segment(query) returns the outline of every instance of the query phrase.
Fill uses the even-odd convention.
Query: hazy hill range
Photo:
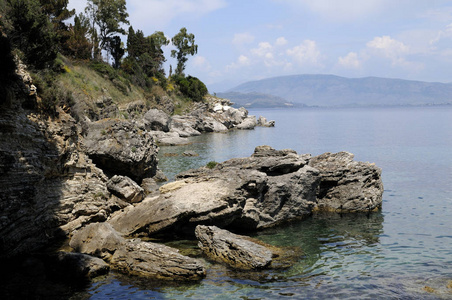
[[[384,78],[373,77],[359,78],[347,78],[331,75],[294,75],[290,76],[275,77],[256,81],[246,82],[228,91],[229,92],[252,93],[259,93],[272,95],[280,97],[286,100],[287,102],[300,103],[311,106],[362,106],[395,105],[427,105],[452,104],[452,84],[426,82]]]
[[[217,93],[216,95],[221,98],[225,98],[229,99],[233,102],[235,107],[258,108],[266,107],[269,108],[294,107],[293,103],[290,102],[280,97],[267,94],[258,93],[254,92],[249,93],[231,92],[226,93]]]

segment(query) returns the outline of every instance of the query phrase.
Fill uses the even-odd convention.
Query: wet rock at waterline
[[[70,245],[75,251],[99,257],[109,262],[111,267],[126,274],[147,277],[154,279],[171,280],[198,280],[203,278],[206,274],[205,266],[199,260],[184,256],[179,253],[177,249],[166,246],[148,242],[144,242],[138,239],[129,240],[124,238],[107,223],[93,223],[76,232],[70,241]]]
[[[381,206],[383,188],[380,176],[380,169],[369,163],[353,162],[350,156],[345,159],[332,159],[343,156],[342,154],[313,157],[307,154],[299,155],[293,150],[276,150],[268,146],[259,146],[251,157],[232,159],[217,165],[212,169],[205,167],[195,170],[189,170],[178,175],[176,181],[160,187],[160,195],[147,198],[141,203],[115,216],[108,221],[115,229],[125,235],[143,234],[149,235],[164,231],[191,233],[198,224],[213,224],[224,228],[231,227],[244,228],[252,230],[274,226],[292,220],[307,217],[314,211],[330,211],[336,209],[338,196],[345,204],[350,198],[355,205],[353,211],[367,211]],[[324,183],[331,182],[335,177],[337,182],[332,188]]]
[[[353,161],[354,155],[347,152],[340,152],[335,154],[327,153],[314,157],[310,160],[309,165],[319,170],[321,179],[319,184],[317,196],[318,200],[316,210],[321,211],[348,212],[370,211],[381,207],[382,200],[383,186],[381,178],[381,169],[371,163],[357,162]]]
[[[205,254],[211,259],[220,262],[225,263],[234,268],[249,270],[262,269],[267,267],[272,263],[273,253],[267,247],[257,244],[246,237],[234,234],[226,230],[221,229],[215,226],[210,226],[198,225],[196,228],[195,233],[199,243],[198,245]]]

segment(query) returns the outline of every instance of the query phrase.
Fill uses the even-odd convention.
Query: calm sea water
[[[291,148],[300,153],[321,154],[325,152],[348,151],[355,154],[355,160],[374,162],[381,168],[385,190],[381,212],[366,214],[317,216],[301,222],[256,233],[255,237],[275,245],[301,247],[306,255],[289,269],[263,271],[258,273],[236,272],[217,264],[209,265],[207,278],[197,284],[179,285],[159,285],[113,273],[94,283],[73,298],[108,299],[289,299],[452,299],[452,273],[452,107],[396,108],[272,110],[249,111],[256,116],[263,115],[276,121],[275,128],[259,128],[249,131],[235,131],[225,134],[208,134],[193,138],[193,144],[179,147],[162,147],[160,151],[160,167],[171,180],[177,172],[202,166],[211,161],[222,161],[235,157],[249,157],[257,145],[269,145],[277,149]],[[170,243],[193,255],[200,255],[193,240]],[[187,157],[180,155],[187,150],[198,152],[199,157]]]

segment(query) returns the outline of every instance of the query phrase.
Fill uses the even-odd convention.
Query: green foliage
[[[218,164],[218,162],[212,161],[211,161],[207,163],[206,166],[207,168],[211,169],[215,168]]]
[[[157,78],[159,83],[162,87],[166,87],[166,80],[163,65],[165,59],[162,47],[170,42],[164,36],[163,32],[156,32],[146,38],[141,30],[135,31],[132,26],[129,28],[127,44],[128,57],[123,61],[123,70],[131,76],[131,81],[138,83],[141,87],[150,86],[153,81],[148,79],[153,77]],[[140,78],[144,76],[147,79]]]
[[[99,37],[99,48],[107,50],[108,39],[116,34],[126,34],[125,30],[120,27],[124,24],[129,24],[128,17],[129,16],[126,10],[126,0],[88,0],[88,5],[85,9],[93,24],[97,25],[99,29],[98,35]]]
[[[122,92],[125,96],[129,93],[130,87],[130,83],[128,80],[121,76],[119,71],[115,69],[110,65],[106,63],[98,61],[92,61],[89,66],[92,69],[104,76],[106,78],[110,80],[115,86],[115,88]]]
[[[75,14],[75,9],[69,10],[68,11],[67,7],[69,0],[40,0],[41,7],[44,14],[48,15],[48,18],[52,24],[60,50],[63,50],[66,42],[70,36],[68,29],[68,27],[64,21],[74,16]]]
[[[175,83],[178,85],[181,92],[184,95],[195,101],[199,102],[203,100],[203,98],[208,92],[207,88],[203,82],[197,78],[192,76],[184,77],[180,75],[175,75],[171,77]]]
[[[87,37],[90,29],[89,21],[84,14],[80,14],[74,17],[74,25],[69,25],[69,37],[65,44],[64,48],[66,53],[71,56],[78,59],[89,59],[91,56],[91,44]]]
[[[56,106],[64,106],[62,105],[71,106],[74,102],[74,100],[71,92],[70,92],[63,87],[55,83],[55,78],[56,74],[50,69],[46,70],[42,70],[35,73],[30,73],[32,77],[34,85],[37,87],[39,98],[40,96],[40,101],[38,104],[40,110],[46,113],[52,114],[55,113]]]
[[[121,58],[124,56],[125,52],[124,48],[122,46],[121,40],[119,36],[115,36],[108,39],[107,47],[107,51],[111,53],[114,60],[113,68],[119,68],[121,63]]]
[[[177,51],[172,49],[171,53],[171,57],[176,58],[178,62],[175,73],[177,75],[182,75],[185,69],[185,65],[188,59],[187,56],[196,54],[198,47],[195,43],[195,38],[194,34],[187,34],[187,30],[184,26],[183,28],[181,28],[179,33],[174,36],[171,40],[173,45],[177,48]]]
[[[20,50],[24,55],[23,59],[28,65],[38,69],[43,69],[51,66],[56,56],[58,49],[58,40],[53,27],[49,20],[48,16],[42,11],[40,1],[36,0],[7,0],[7,13],[5,16],[9,25],[6,33],[11,41],[12,45]]]

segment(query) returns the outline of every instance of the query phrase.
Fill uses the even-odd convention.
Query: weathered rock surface
[[[323,211],[347,212],[350,211],[370,211],[381,207],[382,200],[383,186],[381,179],[381,169],[371,163],[357,162],[353,161],[354,155],[347,152],[340,152],[335,154],[327,153],[314,157],[310,160],[309,164],[320,171],[320,178],[321,178],[317,195],[318,201],[316,210]]]
[[[203,264],[199,260],[181,255],[176,249],[163,245],[135,240],[128,242],[122,247],[116,250],[110,261],[114,268],[124,273],[134,275],[149,277],[157,279],[176,281],[196,281],[206,277],[206,270]]]
[[[161,131],[168,132],[169,130],[170,121],[170,117],[164,112],[160,110],[156,109],[151,109],[144,115],[143,120],[143,122],[146,129],[146,130],[151,131]]]
[[[221,229],[215,226],[210,226],[198,225],[196,228],[195,233],[199,243],[198,245],[209,258],[219,262],[222,262],[227,264],[234,268],[252,270],[265,268],[271,265],[273,255],[272,251],[265,246],[257,244],[246,237],[234,234],[226,230]]]
[[[70,246],[79,252],[100,257],[110,262],[112,267],[126,274],[148,277],[155,279],[174,280],[198,280],[206,276],[206,271],[204,266],[199,260],[180,255],[177,250],[167,246],[147,242],[143,242],[138,239],[130,240],[125,239],[118,234],[108,223],[95,223],[89,225],[75,233],[70,242]]]
[[[85,278],[93,278],[99,276],[104,275],[108,273],[110,269],[109,265],[101,259],[89,255],[78,253],[58,251],[55,255],[51,257],[51,260],[56,267],[56,272],[69,276],[80,279]]]
[[[261,116],[257,119],[257,126],[268,127],[273,127],[275,126],[275,122],[274,120],[268,121],[267,120],[265,117]]]
[[[22,110],[19,105],[12,110],[4,109],[0,110],[0,188],[1,192],[0,199],[0,256],[8,257],[41,249],[52,241],[56,240],[90,222],[106,220],[116,203],[110,199],[110,194],[106,187],[107,177],[98,169],[81,149],[81,129],[71,117],[60,110],[58,118],[53,119],[41,119],[32,113]]]
[[[349,157],[345,160],[331,158],[325,162],[327,155],[312,158],[308,155],[298,155],[292,150],[276,150],[268,146],[259,146],[251,157],[247,158],[232,159],[217,165],[214,169],[202,168],[181,173],[177,177],[176,181],[160,187],[160,196],[145,199],[143,202],[115,216],[108,221],[117,230],[125,235],[158,233],[165,230],[173,232],[181,231],[190,232],[197,224],[214,224],[224,228],[231,227],[246,228],[250,230],[268,227],[292,220],[303,218],[318,210],[335,210],[341,206],[338,201],[350,211],[366,211],[381,206],[383,189],[380,176],[380,170],[371,164],[355,162]],[[338,180],[338,184],[330,185],[333,179]]]
[[[157,156],[158,149],[151,134],[146,131],[139,128],[134,122],[125,120],[113,119],[107,119],[99,121],[88,123],[88,129],[84,141],[89,157],[108,175],[125,175],[140,183],[143,178],[151,177],[155,175],[157,171]]]
[[[141,201],[144,197],[144,189],[142,188],[135,182],[127,176],[115,175],[107,182],[107,187],[110,192],[120,198],[130,203],[136,203]]]
[[[307,156],[299,156],[290,151],[274,151],[274,156],[255,156],[247,158],[229,160],[212,169],[204,168],[183,173],[178,176],[178,181],[170,183],[161,187],[159,197],[148,198],[136,206],[114,217],[108,221],[117,230],[123,234],[128,235],[142,233],[152,234],[163,230],[182,231],[192,231],[197,224],[213,224],[223,227],[243,227],[251,230],[275,225],[292,219],[305,217],[310,214],[316,203],[316,190],[319,182],[318,171],[308,165]]]
[[[243,129],[247,130],[254,129],[257,125],[256,117],[254,116],[249,116],[245,119],[238,125],[237,126],[238,129]]]
[[[126,240],[107,223],[92,223],[77,231],[72,237],[69,245],[77,252],[78,252],[98,257],[108,261],[117,249],[126,243]]]
[[[149,133],[154,137],[154,138],[159,145],[162,146],[173,146],[190,144],[191,143],[187,138],[183,137],[182,137],[176,132],[171,132],[153,131]]]

